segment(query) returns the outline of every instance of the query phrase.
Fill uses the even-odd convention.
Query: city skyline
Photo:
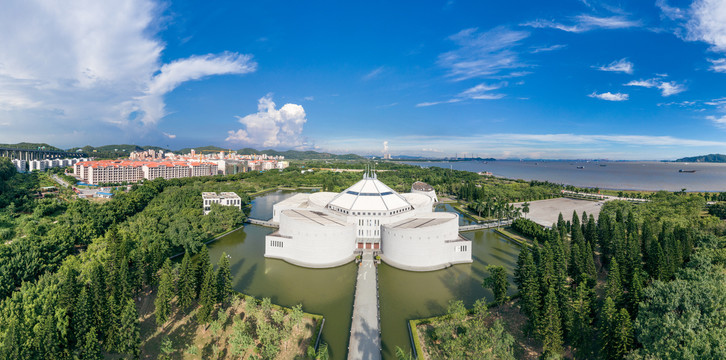
[[[568,158],[667,159],[726,151],[726,2],[711,0],[697,0],[684,5],[662,0],[618,6],[596,1],[573,1],[556,6],[527,1],[487,4],[446,1],[411,4],[365,3],[220,3],[213,8],[187,1],[136,0],[125,3],[81,1],[68,4],[11,1],[0,20],[0,142],[43,142],[62,147],[127,143],[178,148],[215,145],[226,148],[289,149],[383,155],[384,141],[391,154],[442,157],[465,153],[498,158]]]

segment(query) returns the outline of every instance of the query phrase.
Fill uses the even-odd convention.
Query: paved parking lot
[[[527,215],[528,218],[543,226],[550,226],[557,221],[559,215],[561,212],[565,220],[572,219],[572,211],[577,211],[579,217],[584,210],[588,215],[592,214],[597,221],[601,208],[605,201],[597,201],[579,200],[567,198],[557,198],[548,200],[530,201],[530,211]],[[520,208],[522,203],[513,203]]]

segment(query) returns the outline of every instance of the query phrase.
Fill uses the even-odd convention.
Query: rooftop
[[[372,177],[366,174],[363,179],[358,182],[336,196],[328,205],[328,207],[335,207],[351,211],[387,211],[412,207],[410,203],[405,198],[377,179],[375,175]]]
[[[323,226],[334,226],[345,227],[349,225],[343,220],[325,213],[317,211],[307,210],[289,209],[282,212],[282,213],[292,218],[306,222]]]
[[[434,189],[432,186],[426,183],[419,181],[417,181],[412,184],[412,190],[423,191],[433,191]]]
[[[443,224],[450,221],[458,215],[456,215],[451,213],[443,212],[429,214],[423,217],[419,217],[408,219],[395,223],[389,225],[385,225],[386,227],[400,229],[410,229],[423,228]]]

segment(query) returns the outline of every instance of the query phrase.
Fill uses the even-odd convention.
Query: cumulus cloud
[[[296,148],[306,145],[302,136],[303,127],[307,120],[304,108],[300,105],[287,103],[278,110],[272,99],[273,95],[269,94],[259,99],[258,106],[258,112],[242,117],[237,117],[240,124],[244,125],[244,129],[233,130],[229,131],[226,141],[234,143],[241,143],[254,146]]]
[[[633,74],[634,67],[633,63],[629,61],[625,58],[618,60],[614,61],[607,65],[597,67],[598,70],[612,72],[621,72],[629,74]]]
[[[597,98],[602,100],[613,101],[624,101],[629,99],[629,95],[628,94],[620,93],[609,93],[611,92],[599,93],[594,92],[588,95],[588,96],[593,98]]]
[[[667,0],[658,0],[656,4],[661,10],[665,18],[672,20],[673,33],[686,41],[697,41],[704,42],[711,45],[710,51],[726,53],[726,2],[719,0],[696,0],[687,8],[679,8],[668,5]],[[726,59],[718,59],[714,60],[708,59],[712,64],[710,70],[717,72],[726,72]]]
[[[448,75],[456,81],[479,77],[494,75],[502,71],[526,66],[520,59],[514,48],[520,45],[521,41],[529,36],[529,32],[511,29],[504,27],[497,27],[485,32],[481,32],[476,28],[465,29],[449,37],[459,48],[440,54],[437,63],[448,70]]]
[[[175,139],[176,137],[176,135],[175,134],[171,134],[164,132],[162,132],[163,135],[169,139]]]
[[[16,35],[4,37],[0,44],[0,120],[8,119],[12,125],[0,134],[0,141],[16,141],[20,138],[64,144],[81,141],[92,133],[97,141],[119,140],[119,137],[136,138],[140,135],[163,136],[154,126],[166,115],[164,95],[186,81],[200,79],[206,76],[254,71],[255,65],[249,56],[232,53],[197,56],[175,60],[167,64],[160,62],[165,45],[158,37],[161,8],[155,0],[112,1],[108,0],[83,0],[67,2],[51,2],[36,0],[11,0],[6,2],[0,15],[0,33]],[[37,129],[32,135],[27,132],[28,128]]]
[[[618,29],[642,26],[639,21],[631,20],[622,16],[599,17],[583,14],[574,17],[570,19],[569,24],[565,24],[551,20],[540,19],[524,23],[521,25],[536,28],[553,28],[568,32],[579,33],[599,29]]]
[[[686,90],[685,85],[678,83],[674,81],[662,81],[659,79],[649,79],[645,80],[633,80],[623,85],[628,86],[633,86],[649,88],[656,88],[661,91],[661,95],[665,97],[677,94],[682,92]]]

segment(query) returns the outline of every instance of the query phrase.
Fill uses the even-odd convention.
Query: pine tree
[[[230,263],[227,255],[224,251],[219,261],[219,266],[217,274],[217,302],[224,304],[228,302],[229,297],[232,292],[231,282],[231,278]]]
[[[617,317],[617,313],[614,301],[610,297],[606,297],[599,317],[599,325],[601,345],[602,352],[607,355],[611,354],[614,344],[613,335],[615,332],[615,325]]]
[[[569,336],[573,344],[578,351],[578,354],[584,358],[588,358],[591,349],[589,345],[591,341],[592,333],[592,306],[593,290],[588,287],[588,281],[583,281],[576,287],[573,299],[573,322],[572,329]]]
[[[174,284],[173,282],[174,278],[171,264],[171,260],[167,258],[161,270],[158,290],[156,299],[155,300],[155,313],[157,325],[162,326],[169,318],[171,311],[171,300],[174,295]]]
[[[585,272],[585,268],[582,262],[583,258],[582,253],[578,244],[574,242],[571,249],[571,254],[570,269],[569,273],[572,278],[579,282],[580,281],[579,277]]]
[[[499,305],[503,304],[506,300],[507,296],[508,283],[506,275],[506,271],[503,266],[493,265],[488,265],[485,269],[490,272],[490,276],[484,279],[482,286],[486,288],[490,288],[494,294],[495,302]]]
[[[55,326],[55,321],[54,316],[51,314],[43,317],[40,323],[40,332],[39,336],[42,358],[46,360],[59,360],[64,358],[61,348],[60,340],[58,335],[59,335]]]
[[[84,336],[82,344],[84,344],[80,347],[79,356],[79,360],[102,360],[103,358],[100,345],[96,335],[97,331],[95,327],[91,327],[88,332]]]
[[[621,277],[618,263],[616,259],[612,259],[607,277],[607,281],[606,296],[610,297],[615,303],[619,303],[623,292],[622,286],[620,281]]]
[[[107,322],[109,310],[107,298],[106,275],[103,265],[99,263],[92,268],[89,295],[91,299],[92,308],[91,313],[94,319],[91,325],[98,329],[108,329]],[[104,332],[99,333],[103,337],[99,340],[104,340],[103,338]],[[81,343],[84,339],[77,339]]]
[[[79,346],[84,343],[85,335],[94,324],[94,319],[92,311],[92,304],[85,286],[82,286],[79,294],[77,298],[72,320],[72,326],[74,331],[73,344],[77,343]]]
[[[541,317],[542,322],[541,322],[539,334],[543,344],[543,349],[545,356],[548,354],[553,355],[558,354],[562,351],[563,337],[561,326],[562,322],[560,314],[559,307],[554,287],[550,287],[544,300],[544,306]]]
[[[205,278],[202,284],[199,301],[201,306],[197,314],[197,319],[199,323],[207,324],[210,321],[212,312],[217,298],[216,293],[217,285],[215,279],[213,267],[209,263]]]
[[[540,312],[541,300],[539,282],[536,268],[531,250],[528,248],[521,251],[525,255],[518,269],[515,281],[517,281],[520,289],[521,304],[522,310],[529,320],[530,329],[540,322],[538,316]]]
[[[121,325],[118,340],[118,352],[127,354],[131,359],[139,359],[140,355],[140,348],[141,344],[140,333],[139,316],[138,311],[133,299],[129,299],[124,307],[121,318]]]
[[[581,249],[582,253],[585,272],[589,275],[590,279],[594,281],[597,277],[597,271],[595,266],[594,257],[594,253],[592,247],[590,243],[586,244],[584,249]]]
[[[612,346],[609,353],[611,359],[623,359],[633,347],[633,329],[629,313],[623,307],[617,315],[613,333],[612,336]]]
[[[641,279],[641,271],[635,271],[632,275],[631,282],[631,286],[628,293],[628,308],[633,318],[636,318],[638,310],[639,304],[643,299],[644,296],[643,283]]]
[[[191,259],[188,252],[186,252],[182,260],[178,276],[177,283],[179,294],[179,306],[182,311],[188,308],[196,297],[195,282],[196,277],[191,263]]]
[[[659,240],[654,240],[651,244],[651,248],[648,254],[648,262],[646,267],[650,275],[653,279],[660,280],[664,280],[666,277],[666,261],[667,261]]]
[[[198,255],[197,259],[196,276],[196,293],[201,299],[201,290],[207,275],[207,272],[210,266],[210,258],[208,250],[207,245],[203,245]]]
[[[112,293],[108,301],[108,317],[107,321],[108,327],[105,331],[105,339],[104,343],[106,350],[110,352],[116,349],[118,344],[120,325],[120,319],[122,307],[118,298]]]

